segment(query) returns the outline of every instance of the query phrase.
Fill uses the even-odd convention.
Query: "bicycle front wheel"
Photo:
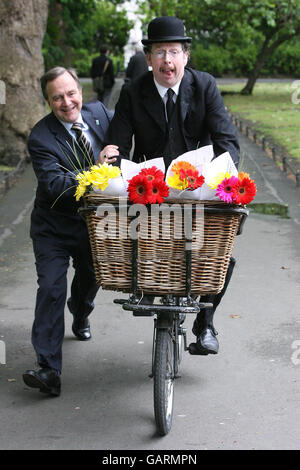
[[[165,435],[170,431],[172,424],[174,397],[174,381],[175,377],[174,368],[174,350],[175,344],[172,338],[172,331],[166,328],[160,329],[159,327],[156,331],[154,365],[154,411],[157,430],[160,435]]]

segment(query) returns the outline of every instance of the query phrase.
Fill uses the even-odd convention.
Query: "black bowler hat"
[[[142,39],[142,44],[146,45],[154,43],[167,42],[181,42],[183,41],[191,43],[192,39],[193,38],[185,36],[185,28],[183,22],[179,18],[170,16],[162,16],[154,19],[149,23],[148,28],[148,39]]]

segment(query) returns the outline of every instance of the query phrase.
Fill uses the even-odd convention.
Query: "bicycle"
[[[212,307],[211,303],[196,301],[197,295],[193,294],[192,283],[192,258],[190,244],[191,240],[187,237],[184,242],[185,258],[185,278],[184,295],[173,292],[161,294],[161,304],[143,303],[143,297],[141,293],[139,275],[139,239],[130,240],[131,257],[129,261],[131,282],[120,284],[120,289],[116,289],[113,285],[116,274],[115,265],[111,274],[111,278],[106,286],[114,290],[119,290],[130,293],[129,299],[114,299],[114,303],[121,305],[124,310],[133,312],[133,316],[155,316],[154,321],[152,356],[152,369],[150,375],[153,379],[153,393],[154,415],[158,434],[164,436],[170,432],[172,425],[174,405],[174,382],[179,376],[179,368],[184,350],[188,352],[186,328],[182,327],[187,314],[197,314],[201,309]],[[248,212],[244,207],[236,206],[232,207],[223,204],[215,206],[212,202],[204,208],[205,213],[213,217],[223,215],[238,217],[238,222],[233,229],[232,234],[239,235],[242,231],[243,225]],[[97,235],[94,221],[89,221],[88,226],[96,274],[104,277],[108,275],[102,267],[102,274],[96,261],[100,259],[99,246],[103,247],[103,242],[96,246],[95,239]],[[98,206],[90,205],[80,210],[86,215],[94,212],[94,218]],[[157,296],[157,292],[146,291],[147,295]],[[118,211],[123,208],[119,204]],[[129,276],[127,271],[123,276]],[[226,232],[225,238],[229,236]]]
[[[196,314],[203,308],[213,306],[209,303],[198,303],[195,301],[188,301],[187,298],[168,295],[161,298],[163,305],[144,305],[139,302],[140,299],[131,298],[130,300],[118,299],[113,300],[117,304],[121,304],[124,310],[132,311],[134,316],[147,316],[156,314],[154,321],[152,357],[152,369],[150,375],[153,379],[154,413],[157,430],[160,435],[165,435],[171,430],[174,405],[174,385],[175,379],[179,378],[179,367],[182,357],[184,351],[188,351],[186,329],[182,326],[187,314]]]

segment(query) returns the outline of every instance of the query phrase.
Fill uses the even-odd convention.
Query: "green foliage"
[[[195,54],[194,62],[202,65],[204,69],[216,69],[216,75],[228,67],[227,60],[227,52],[230,53],[229,71],[233,72],[239,75],[249,75],[255,80],[261,71],[269,70],[270,65],[277,66],[270,59],[279,46],[292,38],[300,35],[300,0],[228,0],[224,3],[224,0],[144,0],[141,9],[147,16],[147,21],[155,16],[163,14],[176,15],[184,21],[188,35],[193,36],[193,54]],[[294,54],[291,48],[288,55],[294,64]],[[286,63],[282,70],[288,70],[289,66]],[[223,59],[220,51],[225,51]],[[202,50],[198,45],[202,44]],[[253,91],[250,86],[249,92]]]
[[[116,57],[116,63],[122,57],[123,49],[128,39],[130,30],[133,25],[128,19],[126,10],[120,8],[120,6],[125,0],[116,0],[112,1],[100,0],[49,0],[49,11],[46,34],[44,38],[43,47],[43,52],[45,64],[45,68],[48,69],[56,65],[69,66],[73,66],[79,71],[80,75],[89,76],[89,72],[92,58],[99,53],[99,46],[104,43],[108,44],[112,58]]]
[[[94,32],[94,51],[98,51],[101,44],[107,44],[114,55],[117,55],[123,52],[123,48],[126,44],[129,37],[129,33],[134,24],[132,21],[128,20],[126,10],[117,9],[112,1],[98,0],[97,2],[95,14],[90,19],[90,23],[91,27]]]
[[[300,77],[300,41],[293,40],[285,43],[278,47],[278,48],[267,60],[263,70],[264,74],[268,74],[287,75],[293,77]]]
[[[97,52],[91,53],[83,48],[78,49],[72,49],[72,53],[73,61],[72,65],[76,70],[80,78],[81,77],[90,77],[90,70],[93,58],[97,57],[100,54]],[[124,58],[123,54],[118,54],[120,55],[115,55],[111,57],[113,63],[114,71],[115,75],[117,75],[121,68],[121,66],[124,62]]]
[[[217,77],[219,77],[226,73],[230,70],[230,56],[229,52],[216,45],[212,45],[208,48],[203,47],[201,44],[197,44],[193,49],[191,54],[192,64],[196,69],[201,70],[208,72]]]
[[[91,54],[88,50],[83,48],[78,48],[80,49],[72,49],[73,64],[72,64],[75,69],[76,69],[77,73],[80,77],[89,77],[90,75],[90,71],[92,60],[92,59],[98,55],[99,54]]]
[[[247,76],[255,69],[264,74],[280,74],[299,75],[299,43],[290,40],[300,34],[300,0],[230,0],[226,2],[222,0],[145,0],[140,2],[140,14],[146,34],[147,23],[156,16],[165,15],[176,15],[184,21],[188,35],[193,36],[192,49],[192,64],[197,68],[208,71],[217,76],[227,73],[239,76]],[[123,49],[129,37],[129,32],[133,25],[127,18],[127,12],[121,8],[125,0],[49,0],[49,17],[43,47],[46,69],[55,65],[74,65],[82,76],[88,76],[92,58],[98,53],[100,44],[107,43],[110,49],[110,54],[117,72],[123,62]]]

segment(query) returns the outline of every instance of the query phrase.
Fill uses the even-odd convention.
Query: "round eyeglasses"
[[[177,58],[183,50],[181,48],[180,50],[178,49],[162,50],[158,49],[160,50],[156,50],[153,52],[150,53],[152,54],[159,59],[165,58],[164,57],[168,54],[173,58]]]

